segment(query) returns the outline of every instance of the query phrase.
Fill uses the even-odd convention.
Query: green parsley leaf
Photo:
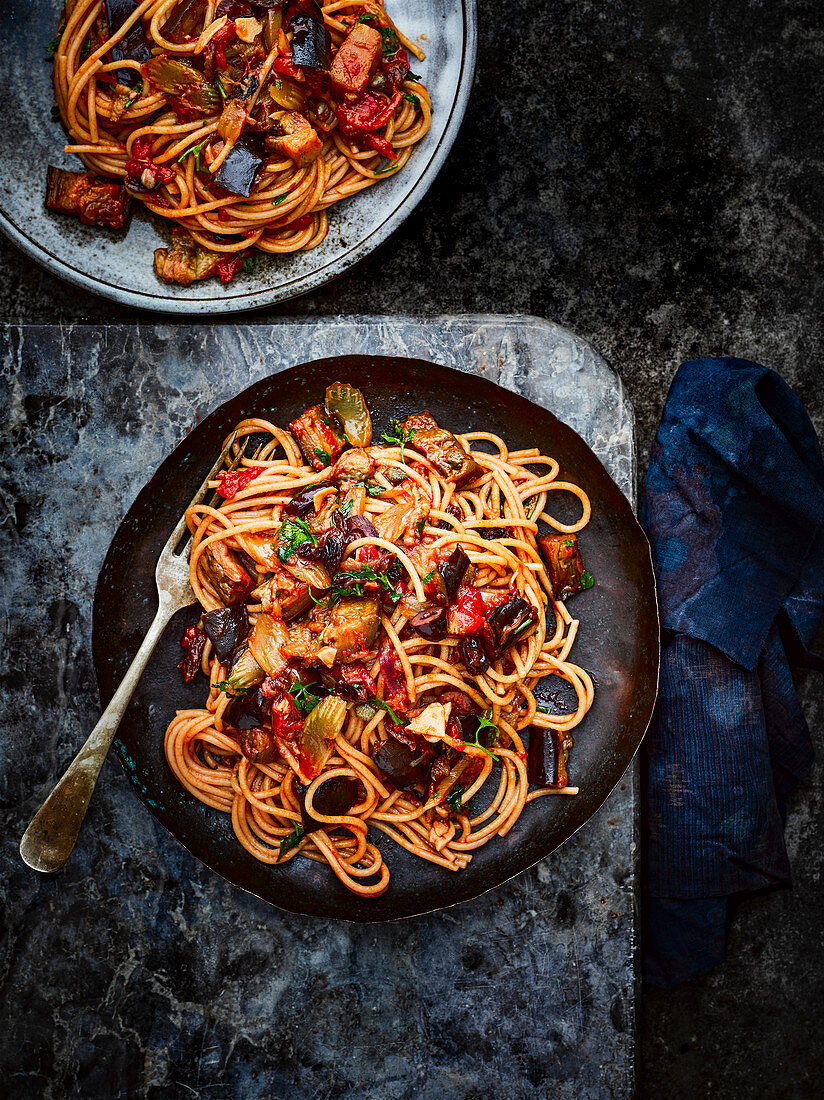
[[[485,744],[481,743],[480,736],[483,730],[491,729],[495,731],[494,735],[491,740],[487,737],[483,738],[492,748],[497,744],[499,733],[498,726],[491,720],[492,709],[490,706],[478,720],[478,725],[475,732],[475,737],[474,741],[470,743],[481,749],[488,755],[494,759],[500,759],[495,753],[491,752],[489,747]]]
[[[407,73],[406,79],[411,81],[420,82],[423,78],[418,74],[411,72]]]
[[[370,565],[362,564],[358,569],[337,572],[332,579],[332,585],[328,592],[330,604],[343,597],[350,597],[354,595],[360,597],[364,596],[363,584],[368,583],[374,583],[380,585],[390,601],[397,602],[400,598],[400,594],[394,591],[392,583],[385,574],[378,574]]]
[[[595,582],[593,577],[588,571],[584,571],[581,576],[581,583],[584,590],[591,588]]]
[[[243,258],[242,270],[249,275],[255,272],[255,258],[252,256],[248,256]]]
[[[401,462],[404,462],[404,453],[405,445],[411,442],[414,435],[414,430],[410,429],[407,435],[404,431],[403,425],[397,420],[392,420],[392,427],[394,434],[383,432],[380,438],[391,445],[395,445],[399,447],[401,452]]]
[[[428,583],[432,580],[434,576],[435,570],[433,569],[425,575],[422,579],[424,583]]]
[[[92,43],[91,36],[87,36],[85,40],[79,56],[81,61],[85,60],[92,53]]]
[[[545,706],[540,704],[536,704],[536,711],[546,714],[550,713],[548,708]]]
[[[348,517],[352,510],[353,505],[353,501],[347,500],[340,504],[338,509],[344,517]]]
[[[418,539],[422,538],[425,524],[425,518],[422,518],[417,521],[416,526],[416,530]]]
[[[195,165],[196,171],[201,171],[200,155],[201,151],[205,145],[209,142],[211,135],[209,135],[200,142],[188,148],[177,158],[177,162],[179,163],[188,156],[193,153],[195,156]]]
[[[380,31],[382,42],[382,51],[384,58],[393,58],[398,52],[400,48],[400,42],[396,31],[392,28],[381,28]]]
[[[331,464],[331,455],[325,450],[318,447],[314,448],[314,452],[327,466]]]
[[[375,174],[384,174],[388,172],[397,170],[399,168],[399,164],[396,162],[392,162],[382,168],[375,170]]]
[[[214,684],[215,688],[225,693],[235,696],[243,695],[250,689],[244,688],[236,689],[232,687],[229,680],[225,680]]]
[[[465,788],[461,786],[455,786],[446,797],[446,805],[454,812],[460,812],[462,807],[461,801]]]
[[[299,547],[307,543],[317,545],[317,539],[303,520],[288,518],[283,520],[278,532],[278,539],[280,543],[277,554],[279,560],[284,563],[295,553]]]
[[[373,706],[384,710],[391,718],[394,725],[399,726],[404,725],[401,719],[389,704],[382,700],[373,697],[368,700],[369,704]]]
[[[288,193],[280,196],[276,199],[271,202],[271,206],[277,206],[284,202],[288,197]]]
[[[59,45],[65,30],[65,22],[59,28],[57,33],[51,42],[45,45],[46,52],[53,54],[55,53]]]
[[[371,483],[366,486],[367,493],[371,498],[380,497],[386,490],[383,486],[378,483]]]
[[[296,678],[289,689],[294,699],[295,703],[302,713],[307,714],[315,708],[321,701],[322,697],[314,693],[311,689],[320,686],[316,684],[304,685],[301,681]]]
[[[411,93],[406,92],[408,93],[404,93],[403,98],[408,101],[411,102],[416,109],[420,109],[420,101],[417,96]]]
[[[376,18],[376,13],[365,13],[359,16],[358,22],[364,23],[368,23]]]
[[[224,101],[228,98],[227,93],[223,86],[222,82],[218,74],[216,81],[219,93],[221,97]]]
[[[304,835],[304,830],[302,825],[296,822],[294,825],[293,832],[285,838],[281,839],[279,847],[278,860],[280,860],[286,852],[297,847],[300,843]]]

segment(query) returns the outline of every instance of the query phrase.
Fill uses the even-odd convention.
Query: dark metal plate
[[[326,867],[300,858],[281,868],[259,864],[234,838],[228,816],[207,808],[179,787],[164,758],[163,734],[176,709],[203,706],[205,680],[185,685],[177,668],[183,631],[199,617],[197,607],[180,612],[168,627],[147,668],[119,730],[114,747],[136,794],[173,836],[202,861],[231,882],[286,910],[362,922],[410,917],[470,899],[526,869],[561,845],[597,810],[620,779],[642,739],[651,715],[657,687],[659,640],[656,597],[648,543],[626,499],[583,440],[548,411],[484,379],[418,360],[354,355],[321,360],[290,369],[256,383],[214,411],[181,442],[140,493],[112,540],[96,589],[93,622],[93,655],[102,702],[108,702],[147,630],[157,606],[154,572],[158,554],[232,427],[245,416],[260,415],[282,426],[322,395],[328,383],[339,378],[353,382],[367,394],[378,433],[394,419],[428,409],[439,423],[456,431],[485,429],[501,435],[512,448],[536,446],[560,461],[560,476],[580,483],[590,495],[594,515],[580,538],[585,565],[596,578],[595,587],[575,598],[574,613],[582,622],[572,655],[596,680],[596,702],[577,731],[570,761],[570,782],[581,787],[578,797],[548,797],[528,805],[512,832],[476,851],[467,870],[451,873],[404,852],[385,836],[375,835],[393,873],[388,891],[376,900],[365,900],[347,891]]]

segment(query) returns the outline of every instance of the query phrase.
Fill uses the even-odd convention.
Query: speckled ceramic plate
[[[402,172],[332,208],[328,238],[315,250],[277,257],[258,257],[254,274],[241,273],[228,287],[213,279],[184,288],[165,284],[152,271],[153,251],[167,242],[152,216],[135,203],[129,228],[118,232],[82,225],[77,219],[47,211],[44,204],[47,165],[80,169],[80,160],[62,152],[67,137],[55,114],[46,44],[55,36],[61,0],[4,0],[0,5],[0,40],[4,45],[4,94],[6,102],[18,106],[4,118],[4,138],[0,146],[0,228],[31,257],[57,275],[82,288],[130,306],[179,314],[220,314],[269,305],[306,292],[338,276],[369,254],[402,223],[424,196],[444,162],[456,136],[470,92],[476,53],[476,0],[389,0],[388,8],[412,39],[421,42],[427,57],[413,67],[422,75],[432,97],[432,126]]]
[[[576,732],[569,768],[570,782],[581,786],[579,796],[546,798],[529,805],[506,837],[496,838],[475,852],[468,867],[457,874],[416,858],[376,831],[374,838],[393,874],[387,892],[371,901],[347,891],[326,866],[298,858],[281,867],[258,863],[235,839],[228,816],[206,807],[179,787],[163,755],[164,733],[176,710],[203,707],[205,680],[184,684],[178,669],[183,632],[199,618],[199,608],[185,609],[172,620],[151,660],[120,727],[115,749],[136,794],[164,826],[199,859],[231,882],[286,910],[364,922],[409,917],[470,899],[531,866],[569,838],[599,808],[624,773],[646,730],[656,694],[658,665],[658,618],[648,543],[626,499],[581,437],[543,408],[483,378],[417,360],[371,356],[351,356],[306,363],[258,382],[215,410],[184,439],[141,491],[114,537],[98,581],[94,602],[93,653],[102,703],[109,701],[151,622],[157,606],[154,572],[159,551],[235,423],[257,414],[284,426],[336,378],[348,379],[367,394],[378,431],[396,419],[427,408],[442,425],[459,431],[482,428],[500,434],[513,447],[538,447],[560,461],[560,476],[580,483],[590,496],[593,514],[580,539],[584,560],[597,585],[575,598],[574,611],[581,623],[573,658],[592,673],[596,686],[595,704]],[[553,707],[549,684],[537,693]]]

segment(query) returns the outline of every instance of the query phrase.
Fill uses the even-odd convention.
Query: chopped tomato
[[[220,481],[218,491],[226,500],[233,499],[238,492],[246,488],[249,483],[265,471],[267,467],[248,467],[246,468],[238,469],[225,473],[217,474]]]
[[[244,261],[242,256],[236,255],[227,255],[220,260],[217,265],[217,272],[222,282],[228,284],[242,268]],[[220,209],[219,215],[224,212]]]
[[[353,103],[344,103],[336,105],[336,111],[341,131],[348,136],[357,136],[380,129],[388,123],[401,101],[403,95],[398,91],[388,100],[371,92],[362,92]]]
[[[462,635],[475,633],[482,630],[488,614],[488,610],[482,595],[481,590],[465,584],[461,584],[458,591],[456,600],[449,610],[448,622],[450,633]]]
[[[373,149],[389,160],[396,160],[396,154],[391,144],[377,134],[373,133],[369,133],[362,136],[362,143]]]

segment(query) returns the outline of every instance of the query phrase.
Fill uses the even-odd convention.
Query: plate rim
[[[463,46],[458,84],[444,132],[424,170],[412,188],[381,222],[342,255],[330,260],[322,266],[279,286],[232,296],[198,299],[179,298],[116,287],[74,268],[27,234],[6,211],[0,208],[0,231],[18,248],[47,271],[68,283],[119,305],[169,314],[203,316],[237,313],[275,305],[303,295],[334,280],[362,262],[386,241],[414,211],[435,181],[452,149],[463,121],[474,81],[477,53],[477,0],[458,0],[463,10]]]
[[[530,870],[569,841],[593,819],[632,768],[651,724],[660,685],[661,639],[659,603],[649,542],[631,503],[599,457],[577,431],[560,419],[549,409],[489,378],[481,378],[496,389],[538,408],[555,420],[564,429],[574,435],[599,464],[627,505],[633,529],[640,535],[646,551],[644,563],[649,565],[648,576],[651,580],[651,613],[656,628],[654,673],[643,718],[643,730],[622,770],[585,819],[566,836],[557,841],[530,862],[495,882],[483,886],[469,895],[408,913],[373,916],[369,914],[344,915],[312,912],[288,899],[274,901],[251,887],[240,883],[209,863],[173,831],[172,827],[156,814],[149,799],[134,785],[132,775],[115,739],[114,752],[130,790],[167,834],[212,874],[280,911],[318,920],[334,920],[354,924],[381,924],[414,919],[471,902]],[[118,523],[97,576],[93,599],[91,649],[96,684],[101,701],[111,697],[102,688],[96,655],[98,644],[95,639],[99,603],[103,601],[100,585],[118,535],[131,510],[151,485],[167,461],[186,440],[187,432],[151,473]],[[201,424],[225,405],[240,398],[249,390],[290,370],[316,366],[342,359],[391,359],[430,366],[464,375],[459,369],[413,356],[339,353],[331,356],[322,356],[294,364],[288,368],[252,381],[237,392],[215,405],[201,420]]]

